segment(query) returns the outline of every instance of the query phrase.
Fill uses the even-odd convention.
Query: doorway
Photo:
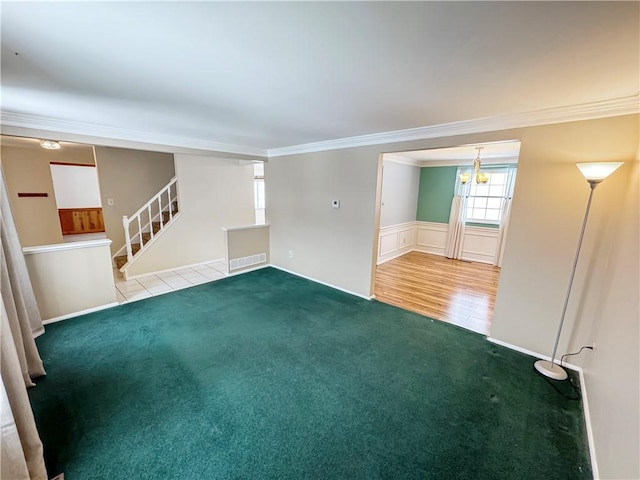
[[[520,141],[507,141],[446,148],[394,153],[382,155],[377,251],[374,263],[374,294],[377,300],[487,335],[490,329],[502,259],[506,242],[520,146]]]

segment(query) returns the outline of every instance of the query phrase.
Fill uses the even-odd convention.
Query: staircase
[[[126,275],[127,268],[180,216],[177,199],[177,178],[175,177],[136,212],[132,216],[123,216],[123,224],[125,236],[125,244],[112,258],[117,268]]]

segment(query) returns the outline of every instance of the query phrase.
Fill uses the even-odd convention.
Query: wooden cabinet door
[[[101,208],[79,208],[77,209],[59,209],[59,216],[63,235],[87,233],[96,233],[105,231],[102,210]]]

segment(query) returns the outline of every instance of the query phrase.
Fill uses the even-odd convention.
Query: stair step
[[[116,257],[115,258],[116,267],[119,269],[127,263],[127,257],[125,254],[124,256],[120,256]]]

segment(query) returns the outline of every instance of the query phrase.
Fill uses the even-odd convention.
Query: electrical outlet
[[[114,205],[114,199],[110,198],[108,198],[107,201],[107,205],[112,206]]]
[[[294,254],[293,250],[289,250],[288,254],[290,259],[294,258]]]
[[[592,349],[595,350],[596,346],[596,342],[593,342],[592,345]]]

